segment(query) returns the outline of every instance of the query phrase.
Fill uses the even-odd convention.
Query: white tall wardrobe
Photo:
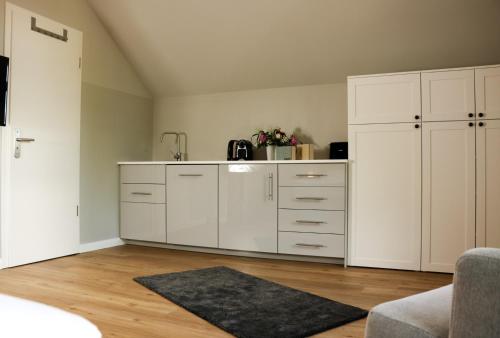
[[[453,272],[456,260],[465,250],[477,246],[500,247],[500,121],[500,66],[482,67],[348,77],[349,149],[351,178],[349,228],[350,232],[349,265],[428,271]]]

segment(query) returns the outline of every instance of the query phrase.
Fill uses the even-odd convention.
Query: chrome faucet
[[[188,159],[187,158],[187,134],[184,132],[174,132],[166,131],[168,132],[163,132],[161,135],[160,142],[163,143],[164,139],[167,135],[175,135],[175,141],[177,146],[177,150],[176,153],[173,153],[173,156],[176,161],[180,161]],[[185,137],[184,138],[184,152],[181,152],[181,136]]]

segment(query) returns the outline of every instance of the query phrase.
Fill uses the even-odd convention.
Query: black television
[[[6,126],[7,120],[8,102],[8,88],[9,66],[9,58],[4,56],[0,56],[0,126]]]

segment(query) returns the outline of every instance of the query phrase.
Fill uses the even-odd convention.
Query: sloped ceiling
[[[496,0],[88,0],[151,90],[158,96],[175,96],[252,89],[343,82],[347,75],[500,63],[500,1]]]

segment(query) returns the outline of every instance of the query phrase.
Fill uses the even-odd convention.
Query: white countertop
[[[347,163],[349,160],[330,160],[273,160],[239,161],[226,161],[222,160],[216,161],[140,161],[118,162],[118,165],[145,165],[150,164],[155,165],[191,165],[214,164],[322,164],[343,163]]]

